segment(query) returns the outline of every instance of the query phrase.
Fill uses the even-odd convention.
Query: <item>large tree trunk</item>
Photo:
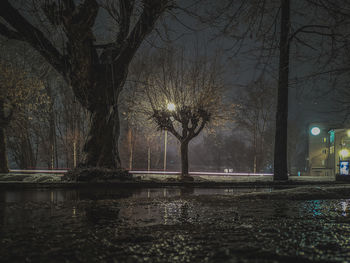
[[[102,167],[115,169],[121,167],[118,149],[118,141],[120,133],[118,106],[116,104],[111,106],[105,105],[100,105],[92,112],[90,112],[91,116],[91,127],[89,133],[88,139],[84,147],[84,151],[85,159],[83,165],[87,167]]]
[[[287,163],[287,135],[288,107],[288,92],[289,58],[289,41],[290,19],[290,0],[281,0],[281,14],[281,24],[280,47],[279,74],[279,79],[277,101],[276,124],[275,142],[274,161],[274,180],[288,180]]]
[[[183,141],[182,143],[181,141],[181,176],[182,178],[187,177],[189,176],[189,172],[188,155],[188,143],[187,141]]]
[[[2,127],[0,127],[0,173],[7,173],[9,172],[8,165],[7,152],[6,148],[6,144],[5,129]]]

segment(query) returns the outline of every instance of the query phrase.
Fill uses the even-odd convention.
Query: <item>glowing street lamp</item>
[[[164,147],[164,171],[166,171],[167,155],[167,129],[165,129]],[[173,111],[177,108],[176,107],[174,103],[168,103],[167,106],[167,110],[172,111]]]
[[[342,159],[346,158],[350,156],[350,154],[349,150],[345,149],[343,149],[339,151],[339,155],[343,158]]]
[[[311,128],[311,134],[315,136],[319,135],[320,133],[321,132],[319,127],[315,127]]]
[[[176,108],[175,104],[173,103],[168,103],[167,105],[167,109],[170,111],[174,111]]]

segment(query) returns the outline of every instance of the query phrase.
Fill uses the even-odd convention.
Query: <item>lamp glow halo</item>
[[[314,127],[312,128],[311,129],[311,134],[315,136],[319,135],[321,131],[319,127]]]

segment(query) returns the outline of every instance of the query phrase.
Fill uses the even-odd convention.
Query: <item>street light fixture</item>
[[[166,171],[167,155],[167,129],[165,129],[164,146],[164,171]],[[168,103],[167,106],[167,110],[171,111],[175,111],[176,107],[174,103]]]
[[[176,108],[175,104],[173,103],[168,103],[167,105],[167,109],[170,111],[174,111]]]
[[[311,133],[314,137],[315,136],[319,135],[321,131],[319,127],[312,127],[311,129]]]

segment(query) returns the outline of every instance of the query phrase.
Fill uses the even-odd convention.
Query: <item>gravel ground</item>
[[[349,213],[350,201],[350,192],[347,186],[340,187],[306,187],[277,191],[247,194],[239,193],[232,195],[194,195],[190,192],[168,197],[152,196],[148,197],[120,195],[91,196],[84,199],[80,194],[76,198],[54,199],[50,201],[27,201],[34,199],[25,197],[20,201],[9,202],[0,194],[0,262],[346,262],[350,260],[350,217]]]

